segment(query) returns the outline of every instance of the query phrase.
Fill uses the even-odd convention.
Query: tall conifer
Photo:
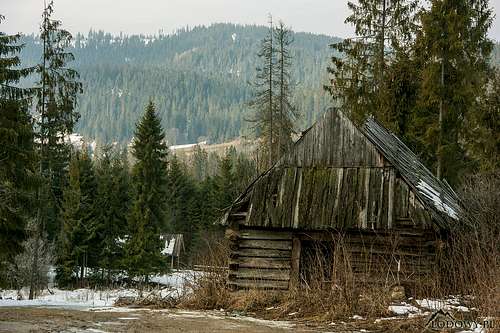
[[[275,30],[276,58],[277,56],[276,69],[276,88],[277,128],[277,158],[279,159],[290,147],[292,143],[292,138],[291,136],[294,131],[294,121],[298,116],[297,110],[292,102],[292,80],[291,76],[292,56],[290,48],[293,41],[290,29],[286,27],[284,23],[280,21]]]
[[[413,120],[415,136],[427,153],[429,162],[435,166],[436,173],[439,178],[445,178],[455,183],[466,166],[467,157],[461,141],[465,138],[465,134],[471,115],[478,111],[479,96],[486,85],[492,42],[488,38],[487,33],[492,21],[492,13],[487,0],[476,1],[460,0],[432,0],[430,8],[422,14],[422,28],[416,39],[417,54],[422,64],[422,76],[418,99],[418,108]]]
[[[25,229],[28,218],[33,217],[29,208],[34,202],[34,193],[37,183],[35,175],[35,165],[36,157],[34,147],[32,121],[28,108],[33,89],[24,89],[17,86],[20,80],[26,77],[33,72],[35,68],[19,68],[20,64],[19,53],[23,47],[19,42],[20,35],[10,35],[0,32],[0,267],[4,259],[10,259],[22,250],[21,245],[26,236]],[[0,24],[4,21],[4,16],[0,15]]]
[[[354,120],[360,121],[370,114],[375,116],[386,125],[391,125],[391,110],[387,104],[391,99],[386,96],[390,76],[388,72],[388,67],[399,55],[410,52],[409,48],[415,32],[416,13],[418,9],[418,0],[360,0],[355,3],[349,1],[348,6],[351,12],[345,22],[354,26],[356,36],[331,45],[332,49],[338,52],[338,56],[332,57],[332,65],[328,67],[328,71],[331,75],[330,85],[325,87],[331,94],[338,106],[351,115]]]
[[[154,104],[150,101],[146,108],[144,115],[137,125],[132,148],[132,153],[136,161],[132,169],[132,195],[131,210],[128,218],[129,228],[129,237],[126,247],[126,253],[125,264],[131,276],[143,276],[147,280],[149,274],[160,271],[166,266],[160,253],[163,245],[160,239],[160,231],[165,228],[166,220],[167,159],[168,149],[164,140],[165,136],[159,118],[156,113]]]

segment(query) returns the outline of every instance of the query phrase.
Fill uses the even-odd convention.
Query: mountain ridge
[[[74,53],[76,60],[72,65],[79,71],[84,85],[84,93],[79,99],[78,111],[82,114],[76,130],[87,138],[104,143],[116,141],[124,143],[132,139],[134,126],[148,99],[152,97],[156,103],[169,143],[174,144],[190,143],[206,139],[212,142],[223,142],[239,136],[251,135],[246,119],[251,113],[246,104],[251,98],[251,88],[248,83],[254,78],[260,41],[265,35],[267,27],[254,25],[220,24],[178,30],[175,34],[151,36],[142,35],[124,35],[120,37],[101,31],[91,31],[85,36],[77,33],[70,51]],[[339,38],[309,33],[299,32],[294,34],[292,75],[296,83],[294,101],[304,116],[296,122],[298,128],[306,128],[328,106],[330,99],[321,87],[327,81],[326,70],[331,52],[328,46]],[[22,53],[23,63],[30,65],[36,63],[40,56],[40,44],[36,35],[29,35],[22,38],[26,46]]]

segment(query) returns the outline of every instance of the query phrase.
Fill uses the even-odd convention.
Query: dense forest
[[[290,148],[297,134],[313,122],[329,106],[336,106],[358,125],[367,117],[375,117],[415,150],[431,170],[457,188],[467,176],[478,172],[497,173],[500,165],[499,106],[500,87],[499,48],[486,36],[492,20],[487,2],[434,0],[431,8],[418,10],[418,1],[395,0],[383,13],[375,0],[355,5],[347,21],[356,27],[356,37],[344,39],[294,32],[283,23],[270,21],[269,27],[224,24],[182,29],[170,35],[142,36],[112,36],[101,31],[73,37],[53,16],[53,1],[43,11],[40,37],[0,34],[0,277],[0,285],[29,286],[31,299],[43,288],[49,266],[56,266],[59,287],[76,287],[94,283],[109,284],[124,272],[147,283],[150,276],[168,271],[168,265],[160,253],[163,246],[160,236],[169,233],[183,233],[189,260],[203,250],[204,241],[219,230],[214,225],[256,175],[276,163]],[[196,146],[185,160],[174,156],[168,146],[199,141],[223,142],[242,135],[254,138],[259,148],[248,156],[229,147],[220,157]],[[76,132],[97,143],[97,150],[77,149],[68,143],[67,137]],[[379,26],[388,17],[398,25]]]
[[[75,54],[75,61],[72,65],[80,73],[83,84],[84,92],[79,98],[77,110],[82,116],[75,130],[90,140],[96,139],[100,143],[127,142],[132,138],[134,126],[149,98],[154,97],[169,144],[183,144],[207,139],[213,142],[222,142],[238,136],[250,135],[245,119],[249,117],[249,109],[246,104],[251,96],[250,82],[254,76],[259,43],[266,33],[266,27],[228,24],[215,24],[208,27],[183,28],[170,35],[159,34],[155,36],[113,36],[109,33],[90,31],[87,36],[77,34],[68,50]],[[330,99],[321,87],[327,80],[325,69],[331,55],[329,44],[339,40],[328,36],[305,33],[293,33],[292,63],[291,74],[293,79],[294,103],[303,115],[298,121],[298,127],[302,129],[311,124],[329,104]],[[39,62],[41,50],[39,37],[32,35],[22,37],[25,47],[21,54],[23,63],[29,65]]]

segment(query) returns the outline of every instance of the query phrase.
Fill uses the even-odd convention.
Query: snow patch
[[[452,310],[464,312],[468,312],[471,310],[465,306],[460,304],[460,300],[456,298],[450,298],[448,299],[428,299],[416,300],[417,304],[421,307],[432,310],[437,310],[441,309],[447,311]]]
[[[402,304],[398,305],[393,305],[389,306],[389,310],[394,313],[398,315],[404,315],[412,313],[417,313],[421,310],[416,307],[409,304],[403,302]]]

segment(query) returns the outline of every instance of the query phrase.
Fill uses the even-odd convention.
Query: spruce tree
[[[195,224],[199,221],[200,217],[197,211],[198,207],[196,202],[196,191],[192,179],[186,171],[187,167],[184,163],[175,156],[169,161],[168,188],[168,194],[169,230],[173,233],[178,233],[183,234],[185,245],[189,250],[191,248],[192,242],[195,232]]]
[[[234,164],[236,153],[233,147],[229,148],[231,149],[227,149],[225,154],[221,160],[219,164],[218,172],[215,178],[215,183],[218,195],[217,206],[220,215],[222,214],[223,210],[230,206],[233,202],[237,195],[237,181],[234,168]]]
[[[93,241],[95,237],[95,231],[92,223],[95,213],[94,205],[95,205],[97,190],[97,185],[93,163],[87,150],[81,152],[75,152],[69,166],[69,178],[68,183],[63,192],[63,197],[61,214],[62,226],[59,238],[60,248],[60,256],[58,262],[58,280],[61,285],[68,285],[71,281],[71,277],[74,271],[79,278],[80,286],[83,286],[86,267],[96,267],[98,258],[98,249],[96,242]],[[79,267],[79,272],[75,271]]]
[[[126,221],[126,216],[129,206],[128,169],[122,158],[112,151],[111,147],[108,146],[104,148],[98,161],[96,173],[97,181],[97,194],[94,202],[92,219],[90,223],[91,227],[91,232],[89,242],[92,248],[92,254],[96,256],[95,261],[96,265],[106,271],[107,280],[109,285],[111,278],[111,270],[119,268],[119,263],[123,258],[123,251],[119,240],[125,238],[127,226]]]
[[[150,101],[146,108],[144,115],[137,125],[132,148],[132,154],[136,161],[132,169],[132,187],[131,210],[128,217],[129,237],[125,247],[126,256],[124,262],[130,276],[142,276],[147,280],[150,274],[161,271],[165,266],[165,262],[160,253],[164,244],[160,239],[160,231],[165,228],[166,218],[167,159],[168,149],[164,141],[165,136],[159,118],[156,113],[154,104]]]
[[[460,142],[464,140],[466,130],[473,113],[478,112],[481,93],[486,85],[492,42],[488,38],[487,33],[492,21],[492,13],[487,0],[476,1],[460,0],[432,0],[431,7],[422,14],[422,28],[416,39],[417,55],[422,65],[422,76],[418,99],[418,108],[414,115],[414,135],[429,157],[429,162],[435,166],[437,176],[455,183],[466,166],[467,158],[464,147]]]
[[[61,28],[61,22],[52,18],[53,10],[53,1],[51,1],[44,10],[42,17],[41,33],[40,37],[43,47],[42,62],[38,67],[38,72],[40,79],[38,83],[37,110],[37,123],[40,158],[40,173],[45,179],[48,186],[42,206],[47,208],[45,214],[47,220],[42,223],[47,230],[52,240],[58,232],[57,217],[64,184],[66,171],[70,158],[70,147],[68,143],[67,136],[72,133],[79,116],[75,109],[77,101],[77,95],[82,92],[82,85],[79,81],[79,75],[75,70],[68,67],[68,63],[74,60],[73,54],[66,51],[71,45],[72,37],[69,32]]]
[[[73,275],[77,273],[76,269],[78,265],[77,259],[81,256],[77,253],[83,237],[77,231],[81,226],[80,206],[81,200],[80,177],[79,159],[76,153],[70,161],[68,174],[69,178],[68,183],[64,190],[61,211],[62,226],[59,238],[59,254],[57,263],[56,278],[60,286],[70,286],[73,281]]]
[[[399,55],[409,53],[416,27],[416,13],[418,9],[418,0],[361,0],[355,3],[349,1],[348,6],[351,12],[345,22],[354,26],[356,36],[331,45],[332,49],[339,54],[332,57],[332,65],[327,69],[331,76],[330,85],[324,87],[330,92],[338,107],[349,114],[355,120],[360,122],[369,114],[373,115],[385,124],[395,128],[390,121],[392,111],[386,103],[392,99],[386,95],[388,91],[387,82],[390,78],[388,71],[390,65]]]
[[[207,152],[198,145],[197,144],[194,148],[192,160],[192,166],[194,179],[199,182],[202,182],[208,175],[208,156]]]
[[[35,163],[36,159],[33,137],[32,120],[28,109],[33,90],[18,88],[19,81],[32,73],[35,68],[20,68],[19,52],[24,48],[19,42],[20,35],[10,35],[0,32],[0,181],[0,270],[4,259],[11,260],[17,254],[22,251],[22,243],[26,237],[25,229],[29,218],[33,216],[30,211],[30,206],[34,204],[34,194],[38,182],[35,173],[36,167]],[[0,14],[0,25],[5,18]]]
[[[500,72],[500,68],[495,68],[492,72],[485,87],[484,93],[482,94],[477,112],[470,113],[469,118],[470,126],[468,126],[466,135],[468,150],[474,158],[479,166],[480,170],[484,172],[492,172],[500,169]]]
[[[298,115],[297,111],[292,102],[293,97],[292,92],[291,74],[292,58],[290,47],[292,42],[291,31],[281,20],[275,30],[276,56],[277,56],[276,69],[276,83],[277,87],[276,91],[277,125],[277,158],[279,159],[290,147],[292,143],[292,138],[291,136],[294,131],[293,124]]]
[[[189,228],[188,226],[189,222],[187,218],[188,210],[188,201],[192,195],[192,188],[188,176],[185,172],[186,167],[182,161],[181,161],[174,155],[169,162],[168,185],[168,194],[169,228],[172,233],[182,233],[187,232]]]
[[[42,62],[38,67],[39,80],[37,90],[37,133],[39,157],[39,175],[44,179],[44,186],[40,187],[37,194],[38,203],[37,212],[37,227],[35,231],[34,252],[32,266],[33,277],[31,278],[29,299],[32,299],[38,287],[35,276],[37,271],[39,251],[39,239],[46,231],[50,240],[54,240],[60,229],[60,211],[62,192],[65,183],[66,169],[70,159],[70,152],[69,145],[66,141],[66,137],[73,132],[73,128],[78,118],[78,114],[75,110],[77,96],[82,90],[82,84],[78,82],[79,74],[66,65],[74,59],[73,55],[65,50],[71,45],[72,36],[68,31],[61,29],[61,22],[51,18],[53,11],[53,2],[51,1],[42,13],[41,38],[43,46],[42,57]]]
[[[250,121],[254,123],[254,127],[258,137],[261,139],[261,150],[265,159],[264,164],[269,167],[274,163],[277,155],[277,150],[275,146],[277,142],[276,109],[275,100],[276,68],[276,59],[274,39],[274,29],[271,16],[269,16],[269,27],[267,35],[262,41],[258,55],[260,62],[260,66],[256,68],[257,73],[255,81],[253,83],[253,97],[249,104],[255,111],[255,115]]]

